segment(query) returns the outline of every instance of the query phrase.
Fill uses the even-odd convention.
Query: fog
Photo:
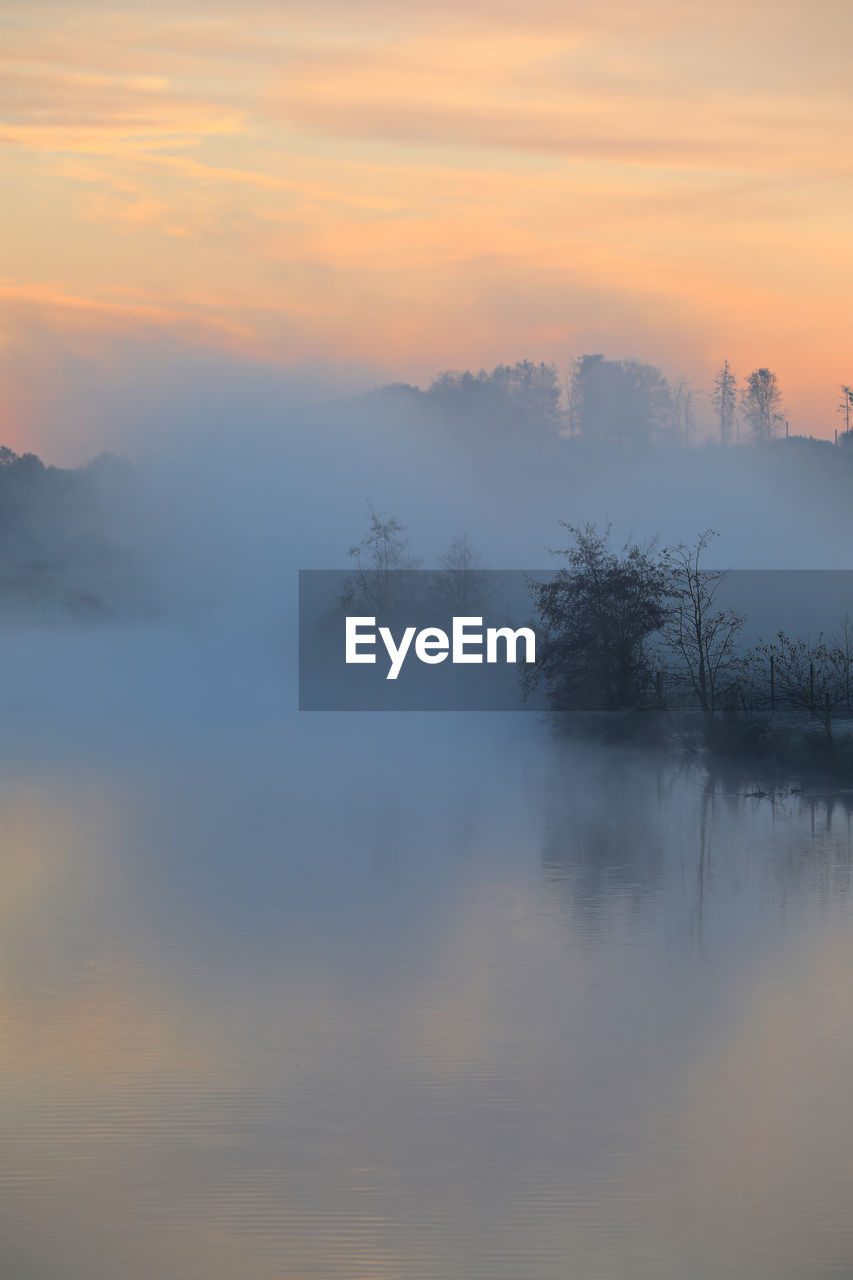
[[[843,1138],[849,1113],[850,812],[836,797],[756,799],[742,780],[709,780],[701,769],[619,751],[548,744],[532,717],[306,716],[295,727],[248,687],[215,697],[212,669],[187,688],[192,664],[176,643],[149,656],[136,633],[124,696],[112,671],[100,692],[89,675],[73,699],[47,686],[42,707],[4,720],[4,941],[0,993],[4,1023],[3,1259],[14,1274],[88,1280],[163,1274],[189,1280],[279,1276],[556,1277],[582,1275],[799,1277],[848,1269],[853,1255],[849,1224],[850,1166]],[[176,673],[157,691],[154,655]]]
[[[132,471],[103,464],[39,499],[37,530],[21,518],[8,564],[50,566],[29,595],[7,579],[1,741],[5,885],[0,1007],[4,1028],[2,1269],[37,1280],[164,1276],[193,1280],[369,1277],[674,1277],[828,1275],[852,1268],[850,1160],[841,1140],[850,1111],[850,807],[839,783],[770,789],[748,766],[716,771],[695,757],[560,741],[537,714],[299,714],[296,710],[296,573],[303,568],[345,568],[372,506],[403,521],[411,555],[431,566],[463,529],[490,568],[550,568],[562,521],[612,523],[614,545],[630,537],[675,542],[716,527],[715,561],[725,568],[843,567],[849,527],[846,480],[829,450],[599,445],[556,437],[543,449],[465,433],[418,402],[307,377],[300,388],[221,359],[186,383],[173,371],[111,383],[90,407],[92,444],[129,457]]]
[[[721,568],[845,568],[850,525],[846,450],[808,441],[778,441],[772,446],[599,444],[552,431],[543,442],[497,424],[454,419],[406,394],[366,392],[370,370],[285,375],[228,357],[191,359],[157,348],[142,353],[137,367],[117,359],[109,369],[89,369],[66,379],[64,413],[72,424],[87,412],[92,447],[130,459],[130,474],[107,466],[93,472],[84,500],[42,503],[32,518],[35,551],[6,538],[7,577],[26,577],[30,564],[57,548],[59,590],[50,587],[3,611],[10,627],[4,645],[15,676],[8,695],[15,705],[73,707],[83,731],[120,711],[131,724],[183,709],[193,720],[245,718],[270,706],[295,729],[296,580],[300,568],[347,568],[349,550],[366,532],[369,507],[402,521],[409,553],[419,565],[434,566],[454,536],[465,531],[485,568],[555,568],[552,551],[568,544],[559,522],[611,524],[613,545],[656,538],[661,546],[689,540],[708,527],[718,530],[712,561]],[[68,610],[67,601],[75,592],[100,607]]]
[[[430,565],[463,529],[490,568],[548,567],[550,549],[564,545],[558,521],[612,523],[614,543],[658,537],[663,544],[687,541],[709,526],[719,530],[714,556],[722,568],[843,568],[849,524],[847,488],[830,444],[778,440],[773,447],[720,448],[709,442],[692,447],[631,444],[629,423],[625,442],[601,445],[551,432],[544,445],[500,426],[447,419],[440,411],[399,395],[370,396],[370,370],[316,370],[290,376],[225,355],[203,357],[156,347],[129,355],[119,350],[103,368],[78,359],[59,382],[61,392],[36,411],[32,444],[48,463],[80,466],[103,449],[129,457],[136,467],[138,509],[108,512],[121,544],[133,543],[141,564],[176,610],[219,606],[224,616],[253,606],[270,615],[293,599],[293,573],[299,568],[340,568],[365,529],[367,502],[404,522],[412,555]]]

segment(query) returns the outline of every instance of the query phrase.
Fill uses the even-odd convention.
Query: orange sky
[[[365,365],[384,379],[423,381],[440,368],[488,365],[525,356],[565,364],[588,350],[647,359],[705,389],[716,364],[727,355],[740,376],[761,363],[776,369],[793,429],[831,434],[838,382],[853,381],[850,236],[853,9],[847,0],[691,4],[680,1],[439,0],[406,6],[380,0],[232,5],[214,0],[129,5],[23,2],[0,8],[2,224],[0,284],[0,369],[6,390],[0,423],[13,442],[26,436],[28,417],[57,384],[57,352],[97,362],[132,358],[133,344],[167,340],[288,366],[320,360]]]

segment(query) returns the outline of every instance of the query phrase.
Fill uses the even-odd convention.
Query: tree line
[[[788,715],[818,723],[828,744],[833,744],[836,719],[853,715],[853,621],[845,614],[831,637],[792,637],[780,629],[773,638],[745,648],[740,642],[747,616],[721,604],[719,594],[725,573],[704,567],[704,557],[716,534],[708,529],[691,544],[665,548],[634,543],[617,550],[611,547],[609,529],[564,524],[572,544],[561,553],[567,563],[550,581],[531,585],[540,632],[539,661],[525,677],[529,689],[544,685],[554,711],[628,711],[646,708],[667,709],[674,696],[680,707],[693,707],[703,716],[709,740],[715,739],[720,721],[754,723],[761,718]]]
[[[572,361],[562,381],[555,365],[524,360],[474,372],[445,371],[434,378],[425,391],[403,383],[381,389],[380,395],[411,401],[443,421],[495,440],[522,439],[533,445],[558,434],[599,443],[654,445],[689,444],[698,440],[702,417],[711,414],[720,445],[770,442],[787,432],[783,395],[775,371],[759,366],[739,381],[727,359],[722,362],[706,392],[681,379],[671,384],[658,367],[635,360],[609,359],[600,354],[585,354]],[[838,408],[843,416],[842,444],[853,440],[850,427],[853,387],[843,384]]]
[[[520,673],[525,695],[541,688],[557,716],[569,713],[695,712],[703,724],[706,744],[733,748],[767,739],[767,730],[795,722],[817,725],[827,748],[834,750],[837,720],[853,718],[853,620],[845,614],[831,636],[800,637],[778,630],[772,638],[747,646],[742,642],[747,616],[723,603],[724,571],[706,568],[706,556],[717,535],[709,528],[690,543],[661,548],[655,540],[614,548],[609,527],[560,523],[569,536],[569,546],[557,553],[565,563],[546,580],[529,583],[537,638],[537,662]],[[366,615],[403,613],[417,605],[436,603],[454,615],[480,614],[495,606],[495,583],[466,533],[455,536],[425,584],[410,572],[422,566],[410,553],[403,523],[368,507],[368,531],[348,552],[356,567],[346,579],[341,605]]]
[[[46,465],[34,452],[18,453],[6,446],[0,446],[0,602],[5,610],[52,604],[76,613],[93,614],[105,611],[130,579],[133,565],[124,534],[131,528],[137,493],[136,474],[129,460],[104,453],[84,467],[70,469]]]

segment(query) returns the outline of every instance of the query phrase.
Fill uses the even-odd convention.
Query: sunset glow
[[[321,363],[363,368],[367,380],[425,381],[440,368],[473,368],[528,356],[564,365],[585,350],[648,360],[704,391],[718,362],[727,356],[741,377],[759,364],[777,370],[793,431],[833,434],[838,383],[851,380],[849,228],[851,103],[849,61],[852,10],[843,2],[688,5],[677,3],[484,4],[479,0],[404,7],[373,0],[361,5],[223,4],[47,4],[35,1],[2,11],[3,266],[0,270],[0,331],[4,437],[13,445],[45,440],[50,394],[60,394],[62,360],[129,361],[136,346],[163,341],[287,367]]]

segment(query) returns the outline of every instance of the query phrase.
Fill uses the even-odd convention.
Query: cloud
[[[679,363],[694,377],[724,346],[742,364],[785,360],[778,373],[802,407],[820,382],[844,379],[843,302],[852,284],[844,216],[853,185],[845,158],[852,117],[846,51],[850,11],[831,0],[812,6],[725,3],[700,13],[666,0],[648,6],[534,3],[521,14],[516,3],[469,1],[404,8],[373,0],[358,9],[327,0],[318,6],[253,4],[254,25],[223,4],[137,5],[119,12],[89,0],[82,10],[37,2],[3,24],[0,167],[9,194],[0,218],[15,281],[52,332],[169,327],[215,346],[229,340],[258,358],[284,362],[321,357],[384,363],[390,377],[419,378],[444,365],[484,364],[525,352],[565,361],[568,345]],[[129,303],[132,290],[145,290],[146,302]]]
[[[625,66],[614,54],[584,40],[561,39],[559,34],[536,35],[520,30],[502,35],[475,33],[453,42],[434,37],[359,50],[344,46],[307,54],[288,68],[271,96],[271,106],[288,124],[315,129],[334,136],[371,137],[401,143],[558,154],[567,158],[697,172],[743,170],[846,172],[842,141],[852,125],[850,103],[778,92],[757,95],[754,86],[737,78],[731,85],[702,78],[693,86],[661,76],[655,60],[647,65],[641,49]]]

